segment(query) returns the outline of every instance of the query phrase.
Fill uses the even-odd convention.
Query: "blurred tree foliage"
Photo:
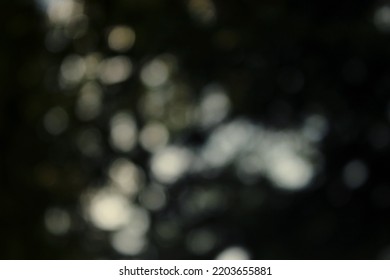
[[[389,51],[390,9],[387,2],[355,1],[334,1],[312,2],[300,1],[166,0],[74,1],[82,11],[72,20],[67,19],[65,7],[50,16],[44,3],[74,2],[57,0],[36,2],[19,0],[5,2],[1,10],[0,79],[1,90],[0,103],[1,154],[0,185],[1,257],[5,259],[46,259],[153,258],[172,259],[213,258],[226,247],[237,245],[246,248],[253,259],[285,259],[355,259],[388,258],[390,245],[390,194],[388,173],[389,125]],[[197,154],[221,123],[205,128],[195,123],[191,116],[196,113],[202,91],[208,84],[218,84],[225,88],[231,105],[229,116],[221,122],[228,123],[240,118],[275,131],[299,130],[311,115],[322,115],[328,126],[326,136],[315,144],[320,154],[317,172],[305,190],[287,191],[275,188],[275,182],[262,176],[253,180],[243,180],[237,175],[233,162],[217,172],[190,173],[165,187],[166,205],[155,211],[149,211],[150,225],[147,235],[148,244],[140,254],[121,254],[111,247],[112,232],[99,229],[84,217],[83,195],[93,188],[105,185],[111,164],[118,156],[132,161],[143,173],[146,187],[156,179],[150,167],[153,154],[138,143],[129,151],[117,150],[110,141],[110,121],[117,112],[130,111],[140,132],[151,119],[158,119],[170,133],[170,143],[188,147]],[[98,115],[83,120],[77,112],[78,100],[83,85],[89,78],[79,81],[74,67],[66,73],[65,58],[74,64],[87,57],[92,61],[120,55],[120,68],[131,60],[131,75],[115,82],[119,74],[110,68],[96,79],[103,93]],[[142,80],[143,70],[156,57],[167,64],[174,93],[165,104],[163,115],[147,111],[148,83]],[[135,34],[134,46],[118,53],[106,42],[111,30],[116,25],[131,27]],[[50,208],[64,208],[72,224],[65,234],[53,234],[45,221]],[[85,153],[80,147],[80,137],[86,131],[99,133],[99,152]],[[190,209],[210,205],[208,212],[193,214]],[[200,251],[192,247],[205,241],[212,242]],[[50,133],[50,111],[54,117],[54,130]],[[161,238],[162,227],[172,238]],[[135,204],[142,205],[142,196],[135,196]],[[61,74],[69,79],[61,82]],[[223,208],[212,208],[223,203]]]

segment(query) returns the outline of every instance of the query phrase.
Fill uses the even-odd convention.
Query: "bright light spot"
[[[114,161],[111,165],[109,169],[109,173],[110,177],[117,185],[122,192],[127,195],[132,195],[136,194],[139,190],[142,184],[142,178],[141,171],[131,162],[123,158],[121,158]]]
[[[115,51],[122,52],[124,52],[128,50],[134,45],[135,39],[135,33],[132,28],[131,28],[127,26],[115,26],[110,32],[108,36],[108,44],[111,49]]]
[[[313,115],[308,117],[305,121],[303,129],[303,134],[308,140],[312,141],[317,142],[323,139],[323,138],[326,134],[328,130],[328,124],[327,120],[323,117],[319,115]]]
[[[156,122],[151,122],[147,124],[146,124],[142,130],[140,134],[140,142],[143,148],[151,152],[157,151],[159,149],[163,147],[168,143],[169,137],[169,133],[167,129],[163,124]]]
[[[67,86],[72,86],[77,84],[83,79],[86,69],[85,61],[82,57],[78,55],[73,54],[68,56],[63,60],[63,61],[61,65],[60,72],[60,81],[62,85]]]
[[[301,133],[294,131],[279,132],[268,130],[244,120],[236,120],[215,128],[198,155],[193,166],[195,172],[203,172],[211,170],[215,172],[228,165],[234,163],[238,175],[245,181],[249,182],[257,176],[262,175],[273,181],[276,187],[287,190],[299,190],[307,186],[315,174],[315,168],[311,161],[312,158],[318,155],[314,147]],[[317,121],[312,121],[318,126]]]
[[[158,120],[163,123],[169,129],[174,131],[184,129],[193,123],[194,119],[194,110],[193,97],[187,85],[179,82],[180,83],[169,83],[161,87],[148,89],[140,101],[139,106],[139,110],[145,120]]]
[[[44,121],[43,119],[45,129],[51,134],[54,135],[58,135],[65,131],[68,125],[68,116],[66,112],[63,108],[59,107],[55,107],[51,109],[45,114],[44,119]]]
[[[97,227],[103,230],[116,230],[128,224],[132,216],[132,212],[135,210],[130,205],[126,198],[122,195],[111,190],[107,189],[103,189],[94,194],[92,194],[92,198],[90,199],[88,212],[91,222]]]
[[[118,56],[106,59],[102,61],[99,65],[99,77],[102,82],[103,83],[108,85],[122,82],[129,78],[132,73],[132,64],[129,58],[125,56]]]
[[[75,7],[75,2],[72,0],[42,0],[40,1],[42,5],[42,6],[46,8],[46,11],[49,18],[53,23],[66,24],[70,19],[74,13]]]
[[[158,87],[164,85],[168,80],[170,76],[170,72],[171,72],[170,66],[166,60],[167,59],[160,58],[156,58],[144,65],[142,69],[140,74],[141,80],[144,84],[145,85],[149,87]]]
[[[134,146],[136,142],[136,138],[137,130],[135,122],[132,116],[128,113],[120,112],[113,117],[110,122],[110,140],[112,147],[118,150],[123,152],[127,152],[131,150]]]
[[[147,240],[144,235],[139,235],[134,233],[133,227],[127,227],[114,233],[113,234],[111,240],[111,244],[114,249],[119,253],[125,255],[129,255],[133,256],[138,254],[142,252],[145,247],[147,243]]]
[[[247,122],[243,120],[237,120],[227,124],[219,127],[213,131],[204,148],[202,149],[201,156],[202,159],[206,164],[205,168],[214,167],[212,168],[217,168],[227,164],[233,160],[238,153],[242,150],[244,146],[248,144],[249,140],[253,133],[253,127]]]
[[[78,117],[82,120],[86,121],[91,120],[98,116],[101,110],[102,104],[102,91],[100,87],[96,83],[90,82],[83,86],[80,92],[80,94],[76,104],[76,113]]]
[[[87,130],[82,130],[77,140],[78,147],[83,154],[87,156],[94,157],[101,155],[102,151],[101,140],[101,135],[99,131],[95,129],[85,129]]]
[[[65,210],[58,208],[51,208],[46,211],[44,218],[45,225],[48,231],[53,234],[56,235],[61,235],[65,234],[69,231],[71,223],[71,219],[69,215]]]
[[[215,21],[216,17],[216,9],[214,3],[210,0],[189,0],[188,3],[188,8],[191,15],[194,19],[203,24],[209,24]]]
[[[193,253],[199,255],[205,254],[211,251],[214,247],[216,243],[217,239],[215,235],[211,231],[203,229],[199,229],[201,230],[195,230],[191,232],[187,238],[186,243],[188,249]]]
[[[151,186],[143,191],[140,196],[140,200],[143,206],[147,209],[152,211],[156,211],[161,209],[165,206],[166,200],[166,196],[161,186]]]
[[[282,146],[283,147],[275,147],[275,151],[274,151],[268,155],[269,163],[266,167],[266,171],[270,179],[278,186],[283,189],[290,190],[298,190],[304,188],[311,180],[314,174],[312,165],[294,152]]]
[[[259,156],[255,154],[246,154],[239,157],[236,162],[236,171],[238,176],[241,181],[245,183],[249,183],[253,182],[257,180],[260,174],[265,168],[265,166],[261,159],[259,159]]]
[[[114,249],[118,252],[125,255],[135,255],[140,253],[147,243],[145,235],[149,228],[150,224],[149,217],[147,213],[144,209],[134,206],[131,215],[129,222],[127,226],[112,234],[111,243]]]
[[[173,183],[181,177],[189,169],[191,162],[192,155],[188,149],[171,146],[163,149],[159,151],[152,157],[151,164],[151,169],[155,178],[163,183]]]
[[[363,161],[359,160],[353,160],[346,165],[343,172],[343,179],[345,183],[349,188],[354,189],[355,189],[363,185],[366,181],[368,177],[369,171],[366,165]]]
[[[377,9],[374,15],[374,23],[379,30],[385,32],[389,32],[390,30],[390,6],[385,5]]]
[[[230,102],[224,90],[221,86],[213,84],[208,86],[204,90],[204,95],[199,107],[199,117],[201,125],[205,127],[208,127],[216,124],[223,120],[227,115],[230,108]]]
[[[250,256],[247,250],[241,247],[235,246],[231,247],[230,247],[224,250],[219,254],[217,255],[216,259],[219,260],[246,260],[250,259]]]

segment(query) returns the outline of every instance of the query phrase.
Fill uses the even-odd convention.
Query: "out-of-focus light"
[[[290,150],[284,149],[284,147],[276,147],[274,152],[268,155],[269,163],[266,168],[266,171],[271,180],[278,186],[283,189],[290,190],[298,190],[304,188],[311,180],[314,174],[313,168],[311,164],[307,161]]]
[[[41,3],[46,9],[47,14],[51,22],[56,23],[62,24],[66,24],[70,19],[74,13],[75,7],[76,9],[74,0],[40,0]]]
[[[85,60],[81,56],[74,54],[67,56],[63,61],[61,65],[60,72],[60,81],[62,85],[66,87],[76,85],[81,82],[84,76],[86,69]]]
[[[83,154],[87,156],[94,157],[100,156],[102,152],[102,138],[100,133],[97,129],[89,128],[91,129],[86,129],[80,132],[79,137],[78,135],[77,143],[78,147]]]
[[[127,225],[123,228],[112,234],[111,243],[114,249],[118,252],[125,255],[136,255],[140,253],[147,243],[147,240],[145,236],[149,228],[150,223],[148,214],[144,209],[137,207],[133,206],[133,210],[131,216]]]
[[[148,89],[148,90],[140,101],[139,106],[139,110],[145,120],[158,120],[164,123],[166,127],[173,131],[179,131],[193,124],[194,120],[194,106],[192,98],[193,97],[187,85],[182,83],[167,83],[166,85],[161,87]]]
[[[109,46],[112,50],[120,52],[124,52],[128,50],[134,45],[136,37],[133,29],[127,26],[120,25],[122,26],[117,26],[113,27],[108,36],[108,44]]]
[[[250,259],[250,256],[248,252],[245,248],[237,246],[233,246],[227,248],[217,255],[216,259],[219,260],[246,260]]]
[[[58,208],[51,208],[46,211],[44,218],[45,225],[47,230],[52,234],[57,235],[62,235],[66,234],[69,230],[71,225],[71,219],[69,215],[65,210]]]
[[[63,108],[59,107],[54,107],[47,112],[44,117],[43,123],[45,128],[48,132],[49,133],[53,135],[58,135],[65,131],[67,129],[68,123],[68,116],[66,112]]]
[[[147,243],[147,239],[144,235],[140,235],[135,233],[133,227],[127,227],[114,233],[111,238],[111,244],[114,249],[119,253],[123,255],[128,255],[132,256],[140,254],[145,247]]]
[[[115,56],[115,57],[104,59],[99,65],[98,71],[99,77],[102,82],[103,83],[108,85],[122,82],[129,78],[132,73],[132,64],[129,58],[125,56]]]
[[[197,230],[191,231],[186,240],[186,244],[189,251],[197,255],[202,255],[207,253],[214,249],[217,239],[215,235],[209,230],[204,229],[201,229]]]
[[[179,179],[189,169],[191,162],[192,154],[187,149],[173,146],[171,146],[163,149],[154,154],[151,161],[151,169],[153,174],[156,179],[162,183],[173,183]]]
[[[366,181],[368,179],[369,171],[366,165],[363,161],[359,160],[351,160],[345,167],[343,171],[343,178],[344,182],[349,188],[354,189],[355,189],[363,185]]]
[[[166,56],[164,60],[164,58],[158,57],[149,62],[143,66],[140,76],[141,80],[145,86],[150,87],[158,87],[164,85],[168,80],[170,76],[171,72],[171,66],[169,65],[169,61],[167,61]]]
[[[110,122],[110,142],[113,148],[123,152],[129,152],[134,146],[136,144],[137,130],[135,122],[131,114],[124,112],[120,112],[113,117]]]
[[[99,73],[99,65],[102,59],[102,55],[99,53],[89,53],[85,58],[86,69],[85,78],[89,80],[95,80]]]
[[[201,154],[202,159],[206,164],[205,168],[218,168],[223,166],[232,161],[239,152],[242,151],[243,147],[248,144],[253,132],[253,127],[249,123],[244,120],[237,120],[230,123],[224,125],[217,128],[213,131],[204,148],[202,149]]]
[[[264,175],[274,183],[276,187],[286,190],[300,190],[307,186],[315,174],[315,167],[311,162],[311,158],[318,154],[314,146],[298,131],[293,131],[279,132],[268,130],[244,120],[236,120],[214,129],[212,133],[204,146],[201,150],[193,166],[194,172],[217,171],[231,163],[234,163],[237,172],[241,179],[247,182],[252,181],[259,175]],[[319,125],[314,121],[317,130]]]
[[[230,107],[230,102],[223,88],[218,85],[214,84],[206,87],[203,92],[203,97],[200,103],[199,108],[199,118],[200,122],[203,127],[208,127],[216,124],[223,120],[227,115],[229,111]]]
[[[102,91],[100,87],[96,83],[90,82],[83,86],[80,92],[80,94],[76,104],[76,113],[78,117],[82,120],[87,121],[93,119],[98,116],[101,110],[102,102]]]
[[[318,115],[310,115],[305,121],[302,132],[305,137],[309,140],[315,142],[321,141],[328,131],[328,123],[326,119],[322,116]]]
[[[147,124],[146,124],[142,130],[140,134],[140,142],[143,148],[151,152],[157,151],[159,149],[163,147],[168,143],[169,137],[169,133],[167,129],[163,124],[156,122],[151,122]]]
[[[259,159],[259,155],[255,153],[245,153],[238,158],[236,164],[237,171],[237,175],[239,176],[242,181],[248,182],[252,181],[257,178],[258,175],[265,169],[265,165],[263,161]]]
[[[385,32],[390,32],[390,6],[386,5],[385,5],[381,7],[380,7],[375,11],[374,18],[374,23],[375,25],[380,31]]]
[[[92,223],[98,228],[105,230],[116,230],[123,227],[129,223],[131,217],[134,210],[130,205],[127,199],[122,195],[110,189],[105,188],[91,195],[90,200],[88,204],[88,215]]]
[[[194,115],[194,109],[192,105],[190,100],[186,99],[187,97],[183,95],[182,97],[175,97],[170,100],[171,103],[167,105],[167,125],[173,130],[180,130],[185,128],[192,124]]]
[[[142,186],[143,182],[141,172],[133,163],[126,159],[121,158],[114,161],[111,165],[109,169],[109,175],[112,180],[116,183],[118,187],[124,194],[132,196],[136,194]]]
[[[202,24],[209,24],[213,23],[216,19],[216,9],[214,4],[213,1],[209,0],[189,0],[188,3],[188,9],[190,14],[194,19],[195,20]]]
[[[166,96],[170,95],[171,91],[163,90],[164,89],[160,89],[158,90],[154,90],[146,92],[142,98],[140,103],[139,104],[139,109],[140,113],[144,116],[145,119],[162,119],[165,113],[165,105],[167,101],[168,97]]]
[[[89,25],[89,19],[86,15],[82,14],[77,14],[72,17],[70,21],[66,26],[65,24],[64,30],[67,37],[71,39],[75,39],[79,38],[83,36],[87,33]]]
[[[142,192],[140,196],[140,201],[143,206],[147,209],[153,211],[157,211],[161,209],[165,206],[166,200],[166,196],[161,186],[159,186],[153,185]]]
[[[58,52],[64,49],[70,40],[68,39],[75,39],[85,35],[88,29],[89,21],[88,17],[84,13],[84,3],[79,0],[35,0],[39,8],[45,13],[52,29],[47,34],[45,42],[47,49],[52,52]]]
[[[131,218],[128,224],[128,226],[133,228],[133,231],[140,235],[146,234],[149,229],[150,225],[150,220],[148,212],[143,208],[135,205],[131,206],[133,207]]]
[[[50,1],[53,1],[51,0],[35,0],[37,7],[38,8],[43,12],[47,12],[48,4],[49,6]]]

